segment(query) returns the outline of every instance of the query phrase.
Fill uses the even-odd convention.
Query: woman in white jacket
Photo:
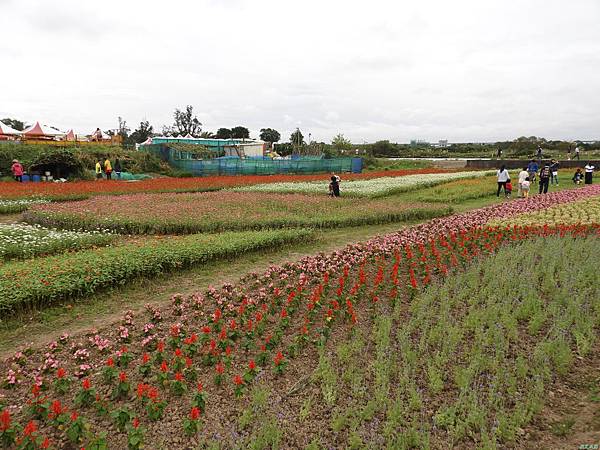
[[[505,196],[507,196],[506,185],[507,182],[510,181],[510,176],[507,170],[506,169],[505,165],[502,165],[500,169],[497,172],[497,181],[498,185],[497,192],[497,197],[499,197],[501,189],[505,190],[504,191]]]

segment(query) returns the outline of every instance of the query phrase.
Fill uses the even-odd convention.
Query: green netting
[[[360,172],[362,168],[362,160],[358,158],[334,158],[330,159],[314,158],[284,159],[279,160],[263,159],[252,159],[224,158],[201,160],[182,158],[167,147],[156,145],[144,146],[144,150],[156,154],[178,169],[191,173],[197,176],[216,175],[248,175],[293,174],[303,174],[337,172]]]

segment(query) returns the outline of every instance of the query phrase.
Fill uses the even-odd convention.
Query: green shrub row
[[[265,248],[276,247],[289,243],[305,241],[311,237],[312,231],[303,229],[281,230],[225,233],[216,235],[192,235],[181,237],[149,238],[138,242],[122,244],[112,247],[94,249],[26,261],[10,262],[0,266],[0,318],[29,309],[37,309],[49,306],[58,301],[77,296],[94,293],[99,290],[119,286],[135,278],[156,276],[170,271],[219,259],[237,256],[243,253]]]

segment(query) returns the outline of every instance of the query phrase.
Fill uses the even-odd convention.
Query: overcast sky
[[[0,0],[0,117],[13,117],[88,133],[97,128],[114,129],[120,115],[133,127],[146,118],[158,130],[172,122],[173,109],[192,104],[206,130],[213,131],[220,127],[247,126],[256,138],[261,127],[279,129],[285,141],[296,126],[319,141],[327,141],[340,132],[356,143],[384,139],[401,142],[413,139],[463,141],[488,141],[535,135],[550,138],[600,139],[600,0],[374,0],[364,1],[342,0],[172,0],[168,1]]]

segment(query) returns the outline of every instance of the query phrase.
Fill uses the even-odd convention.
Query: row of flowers
[[[395,222],[407,219],[428,218],[450,212],[445,206],[434,207],[424,204],[401,203],[392,198],[388,199],[362,200],[358,210],[356,200],[347,198],[334,201],[324,195],[319,197],[299,194],[279,194],[267,193],[260,195],[249,192],[220,192],[206,193],[164,194],[134,194],[120,197],[107,208],[105,197],[98,197],[76,202],[37,205],[23,215],[27,222],[70,229],[109,229],[119,233],[136,234],[181,234],[230,230],[277,228],[288,227],[311,227],[326,228],[342,226]]]
[[[198,430],[199,416],[208,408],[207,399],[218,408],[219,400],[228,395],[241,396],[256,378],[281,376],[286,370],[286,363],[311,343],[319,345],[327,341],[335,325],[353,327],[377,302],[407,302],[420,289],[479,255],[493,252],[501,244],[535,236],[597,233],[597,229],[588,227],[534,228],[508,226],[485,229],[479,227],[493,215],[506,217],[520,210],[539,208],[571,199],[566,193],[537,204],[525,200],[434,221],[427,225],[350,247],[330,255],[319,255],[279,267],[272,267],[262,274],[249,274],[237,285],[226,284],[219,290],[211,288],[204,294],[173,297],[169,326],[160,310],[149,305],[146,320],[138,323],[132,311],[126,314],[117,328],[103,336],[93,332],[87,344],[66,337],[49,345],[45,353],[27,349],[11,358],[9,372],[5,380],[7,411],[53,434],[53,441],[65,438],[61,430],[75,422],[65,422],[62,428],[53,425],[55,401],[72,410],[96,412],[98,422],[106,428],[108,419],[105,410],[113,410],[110,420],[140,442],[145,437],[139,421],[146,422],[150,436],[161,428],[151,424],[160,421],[165,410],[189,412],[178,416],[183,431],[192,435]],[[39,406],[42,393],[44,398],[40,415],[17,410],[15,402],[20,396],[28,396],[30,403]],[[15,439],[27,439],[13,427]],[[80,438],[91,442],[99,436]]]
[[[95,195],[158,192],[189,192],[213,190],[264,183],[315,181],[327,178],[327,174],[318,174],[314,175],[264,175],[218,176],[187,178],[160,178],[140,181],[133,183],[114,181],[100,183],[91,181],[83,181],[64,183],[2,183],[2,198],[7,199],[16,199],[36,197],[48,199],[67,199],[71,197],[78,198]],[[367,172],[359,174],[342,174],[344,179],[351,180],[418,174],[443,173],[449,170],[427,168],[425,169],[413,169]]]
[[[367,180],[352,180],[341,184],[341,190],[344,196],[361,197],[381,197],[444,183],[460,179],[484,177],[492,172],[478,171],[430,174],[418,174],[399,177],[385,177]],[[233,191],[286,193],[321,194],[326,193],[328,189],[328,181],[324,180],[316,182],[289,182],[262,184],[234,188]]]

